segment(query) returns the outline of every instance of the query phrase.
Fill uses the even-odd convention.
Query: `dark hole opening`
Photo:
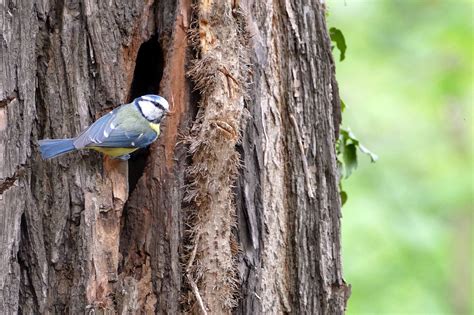
[[[163,52],[158,40],[158,37],[155,35],[141,45],[138,52],[137,56],[135,69],[130,91],[129,101],[131,101],[137,97],[147,94],[158,94],[159,86],[163,75],[164,61]],[[149,154],[149,148],[145,148],[136,151],[131,157],[128,162],[129,166],[129,172],[128,176],[129,186],[129,193],[131,194],[135,188],[138,181],[142,175],[145,167],[147,158]]]

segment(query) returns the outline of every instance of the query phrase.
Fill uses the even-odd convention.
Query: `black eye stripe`
[[[144,115],[142,110],[137,101],[135,104],[135,105],[138,109],[142,116],[145,117],[145,115]]]
[[[166,111],[165,107],[160,103],[154,103],[154,105],[164,111]]]

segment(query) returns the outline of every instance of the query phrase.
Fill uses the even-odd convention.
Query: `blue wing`
[[[114,110],[105,115],[100,118],[89,127],[85,130],[76,138],[74,142],[74,146],[79,149],[83,148],[91,144],[99,144],[103,142],[105,135],[109,135],[111,131],[112,127],[116,127],[110,122],[116,118],[118,109],[114,109]]]
[[[94,147],[106,147],[129,148],[137,148],[144,147],[152,143],[157,137],[157,133],[149,127],[149,122],[141,116],[141,115],[134,107],[127,104],[115,109],[98,120],[75,139],[74,144],[75,148]]]
[[[152,130],[141,130],[143,131],[135,130],[122,130],[119,126],[112,130],[108,137],[103,136],[99,138],[97,143],[92,143],[87,146],[106,147],[129,148],[139,148],[147,146],[153,142],[157,138],[157,134]]]

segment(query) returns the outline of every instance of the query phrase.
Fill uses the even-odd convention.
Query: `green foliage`
[[[341,109],[342,114],[345,110],[346,108],[346,104],[342,101],[344,100],[340,100],[341,108]]]
[[[357,158],[357,149],[370,156],[372,162],[375,162],[378,158],[377,156],[360,143],[360,142],[350,130],[349,128],[345,129],[341,127],[339,137],[336,144],[336,151],[338,159],[338,164],[340,172],[340,177],[339,188],[341,199],[341,204],[344,205],[348,198],[347,192],[343,190],[341,182],[343,178],[348,178],[357,167],[358,163]],[[330,27],[330,35],[331,41],[335,42],[340,52],[340,61],[344,60],[347,47],[343,33],[338,29],[334,27]],[[341,108],[341,112],[345,112],[346,106],[344,101],[340,99]]]
[[[347,315],[444,314],[473,314],[472,283],[472,249],[473,160],[473,71],[474,67],[472,1],[426,0],[375,1],[329,0],[328,5],[331,12],[328,23],[337,26],[344,31],[351,49],[350,58],[337,65],[337,77],[342,96],[351,109],[344,111],[344,124],[351,127],[369,148],[373,148],[382,158],[374,165],[367,159],[358,159],[356,175],[344,180],[343,185],[350,197],[344,208],[342,223],[342,250],[345,278],[352,286],[352,294],[348,302]],[[341,193],[341,200],[345,200],[346,193]],[[361,155],[360,145],[356,152]]]
[[[347,47],[345,39],[343,33],[338,29],[334,27],[331,27],[329,31],[330,35],[331,41],[335,42],[338,49],[340,53],[340,61],[342,61],[345,59],[345,55]]]
[[[348,198],[347,192],[342,188],[342,179],[345,178],[347,179],[357,167],[358,162],[357,159],[357,152],[358,148],[362,152],[369,155],[373,163],[379,158],[375,154],[371,152],[359,142],[359,141],[349,129],[345,129],[341,127],[340,130],[340,134],[336,144],[336,151],[338,158],[337,162],[340,172],[339,190],[341,199],[341,205],[345,204]],[[340,52],[340,61],[344,61],[347,47],[343,32],[334,27],[330,27],[330,35],[331,41],[335,42]],[[341,112],[345,112],[346,106],[344,101],[340,99],[341,108]]]
[[[341,182],[339,184],[339,189],[341,201],[341,205],[343,206],[347,201],[348,197],[346,191],[344,191],[342,187]]]
[[[343,162],[340,163],[341,167],[343,168],[341,173],[343,178],[348,178],[357,167],[358,163],[358,159],[357,152],[358,150],[363,153],[370,157],[371,162],[375,162],[378,160],[378,156],[363,146],[350,129],[341,128],[339,138],[336,144],[336,152],[338,156],[339,161],[341,161],[341,156]]]
[[[360,142],[352,132],[350,129],[345,129],[341,127],[338,141],[336,143],[336,152],[338,160],[337,161],[340,173],[340,177],[339,188],[341,200],[341,204],[344,205],[348,198],[347,192],[343,189],[342,184],[342,180],[343,178],[347,179],[353,172],[357,168],[358,162],[358,157],[357,152],[359,151],[369,156],[372,163],[378,160],[378,156],[370,151],[364,146]]]

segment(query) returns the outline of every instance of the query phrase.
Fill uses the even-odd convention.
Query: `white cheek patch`
[[[156,108],[156,107],[152,102],[148,101],[142,101],[144,100],[140,101],[139,100],[138,104],[144,116],[149,120],[156,120],[160,115],[160,110]]]
[[[166,99],[160,97],[159,96],[158,101],[159,99],[158,104],[162,106],[165,110],[169,110],[169,105]],[[145,96],[140,97],[144,100],[145,100],[157,103],[157,98],[152,98],[145,95]]]

